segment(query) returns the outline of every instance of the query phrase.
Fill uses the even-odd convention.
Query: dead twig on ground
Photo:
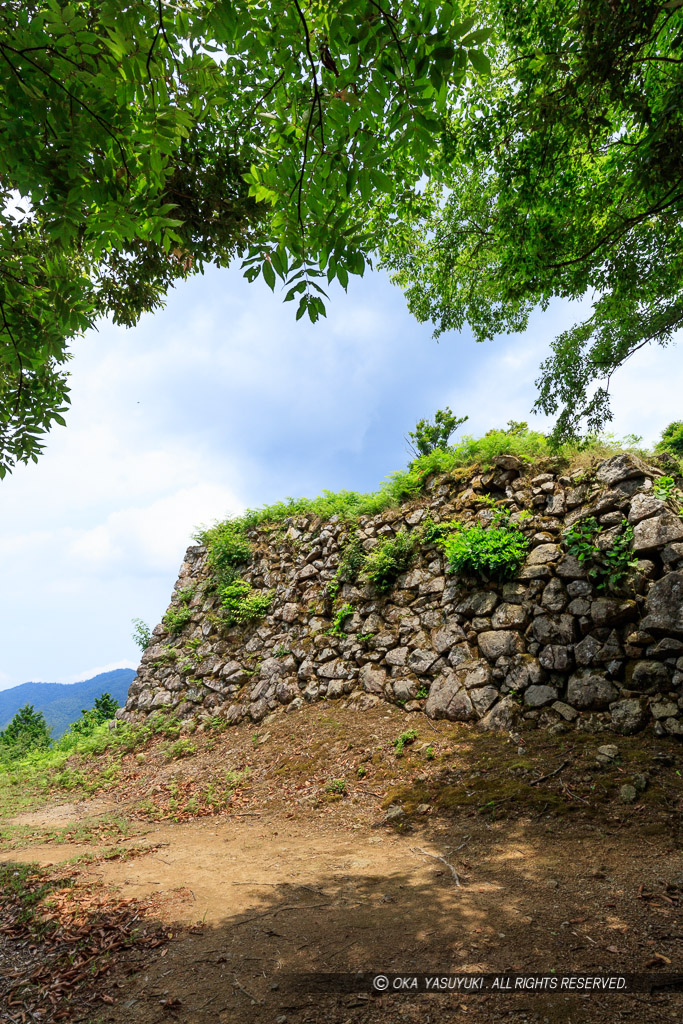
[[[296,910],[301,911],[326,908],[331,905],[327,902],[326,904],[306,905],[287,905],[279,908],[275,908],[236,922],[236,926],[256,920],[266,916],[276,915],[285,911]]]
[[[449,868],[455,881],[456,886],[460,887],[460,881],[459,876],[455,869],[450,862],[440,855],[433,854],[419,847],[411,848],[413,852],[417,851],[423,855],[440,861]]]
[[[529,784],[530,786],[534,786],[553,777],[557,775],[567,767],[571,762],[570,760],[565,760],[560,766],[553,771],[536,779],[532,780]]]
[[[249,998],[258,1005],[260,1006],[262,1001],[255,996],[243,987],[235,975],[232,983],[234,987],[238,989]]]

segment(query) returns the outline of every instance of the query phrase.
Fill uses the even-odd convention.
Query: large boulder
[[[383,694],[386,679],[386,671],[381,667],[371,664],[367,664],[361,667],[359,674],[359,681],[361,688],[368,693]]]
[[[559,545],[552,543],[541,543],[529,553],[526,564],[529,566],[535,566],[557,561],[560,557],[562,553]]]
[[[475,591],[459,604],[455,609],[457,614],[469,616],[489,616],[499,601],[497,594],[490,591]]]
[[[521,638],[517,632],[502,630],[485,631],[479,634],[477,640],[480,651],[489,661],[494,661],[499,657],[505,655],[513,655],[521,652],[523,646]]]
[[[638,492],[632,496],[628,520],[633,525],[639,523],[643,520],[660,514],[667,510],[665,504],[651,493],[645,492]]]
[[[641,624],[642,630],[651,631],[657,633],[673,634],[683,636],[683,571],[676,571],[667,574],[653,584],[646,599],[646,615]]]
[[[641,660],[628,665],[626,672],[626,683],[629,689],[645,694],[654,694],[668,691],[670,686],[669,674],[665,665],[657,661]]]
[[[571,676],[568,683],[566,701],[571,705],[580,710],[597,710],[606,708],[616,699],[618,692],[615,686],[602,674],[589,669],[581,669]]]
[[[640,700],[631,698],[619,701],[611,705],[610,710],[612,725],[615,731],[625,735],[632,734],[639,731],[646,725],[647,715],[644,705]]]
[[[498,699],[500,695],[498,690],[491,685],[481,687],[472,689],[468,691],[468,695],[477,714],[482,717]]]
[[[493,708],[482,718],[478,724],[478,728],[489,731],[508,731],[513,727],[520,713],[520,709],[516,700],[512,697],[505,697],[493,706]]]
[[[476,717],[471,700],[456,673],[448,672],[436,677],[431,685],[429,695],[425,707],[425,711],[428,716],[435,719],[447,719],[455,721],[463,721]]]
[[[626,453],[611,458],[602,463],[599,467],[596,474],[598,481],[611,487],[626,480],[646,475],[652,471],[639,459]]]
[[[531,627],[531,631],[534,639],[541,644],[564,644],[571,643],[575,638],[577,626],[574,616],[569,614],[562,614],[558,616],[552,616],[544,614],[535,617]]]
[[[596,626],[617,625],[634,620],[637,616],[637,607],[635,602],[631,600],[621,600],[605,597],[601,597],[591,602],[591,617]]]
[[[503,603],[496,608],[491,619],[491,624],[494,629],[501,629],[505,630],[521,628],[525,627],[527,623],[527,615],[526,611],[520,604],[510,603]]]
[[[456,645],[465,640],[465,634],[461,627],[455,623],[448,623],[450,624],[432,630],[431,637],[434,649],[440,654],[444,654],[448,652]]]
[[[557,700],[558,692],[555,687],[547,685],[531,685],[526,690],[524,694],[524,703],[529,707],[534,708],[538,708]]]
[[[633,549],[637,553],[651,551],[665,546],[670,543],[683,539],[683,522],[670,512],[666,511],[653,518],[648,518],[636,524],[634,531]]]

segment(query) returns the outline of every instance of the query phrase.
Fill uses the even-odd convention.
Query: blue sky
[[[418,419],[447,404],[459,415],[469,414],[466,430],[476,435],[513,419],[528,419],[543,430],[548,424],[530,415],[538,366],[555,334],[575,321],[577,309],[561,302],[534,317],[527,333],[478,346],[467,334],[445,336],[436,344],[427,325],[418,325],[407,312],[402,293],[378,272],[350,282],[348,294],[333,290],[327,318],[315,325],[294,321],[295,303],[285,304],[260,281],[249,286],[237,269],[210,271],[175,288],[164,308],[129,331],[104,324],[77,344],[72,365],[72,404],[67,427],[54,429],[40,463],[19,468],[1,484],[0,549],[4,585],[0,594],[0,689],[27,681],[74,681],[113,667],[137,665],[139,651],[130,638],[134,616],[154,626],[164,614],[192,529],[227,514],[289,496],[314,495],[325,489],[374,489],[382,478],[408,461],[404,437]],[[641,351],[613,382],[614,430],[655,440],[666,423],[680,418],[681,350],[673,347]]]

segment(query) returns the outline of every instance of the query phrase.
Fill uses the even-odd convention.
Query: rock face
[[[660,471],[625,453],[603,462],[594,474],[574,479],[549,472],[533,475],[518,458],[502,456],[488,473],[459,481],[449,477],[428,480],[421,499],[350,524],[334,516],[327,520],[308,514],[246,531],[253,557],[240,573],[254,591],[272,596],[268,614],[253,623],[227,628],[202,545],[188,548],[170,608],[187,620],[175,634],[158,624],[118,718],[137,721],[162,712],[184,718],[223,717],[227,723],[260,721],[279,707],[287,712],[320,700],[344,700],[363,710],[384,700],[404,708],[406,713],[477,724],[486,730],[544,726],[558,731],[573,728],[629,734],[651,726],[660,735],[683,737],[683,524],[673,502],[656,498],[651,484]],[[447,573],[440,547],[422,534],[424,521],[488,522],[491,514],[480,502],[484,493],[502,501],[529,540],[528,555],[515,580],[502,583]],[[634,551],[648,556],[622,593],[598,588],[586,562],[567,552],[564,531],[586,517],[597,518],[603,528],[599,540],[603,550],[628,522],[634,531]],[[354,533],[364,552],[402,531],[416,532],[416,556],[388,593],[379,593],[369,584],[343,582],[334,598],[327,593],[343,552]],[[343,605],[352,608],[339,631],[332,623]]]
[[[642,623],[644,629],[667,635],[683,636],[683,571],[669,572],[654,583],[648,594],[646,601],[646,616]]]

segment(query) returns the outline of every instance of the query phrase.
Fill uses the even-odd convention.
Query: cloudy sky
[[[147,317],[132,331],[105,324],[78,343],[72,365],[72,405],[67,428],[56,428],[38,465],[20,467],[0,484],[0,556],[4,580],[0,600],[4,643],[0,647],[0,689],[28,681],[74,681],[114,667],[137,665],[139,651],[131,639],[133,617],[155,625],[164,613],[192,530],[221,516],[282,498],[342,489],[368,490],[408,460],[404,437],[418,419],[447,404],[459,415],[469,414],[468,431],[476,435],[513,419],[530,419],[536,372],[553,336],[574,321],[576,310],[560,303],[535,317],[527,334],[477,346],[466,334],[445,336],[436,344],[429,327],[416,324],[408,314],[401,293],[380,273],[351,281],[348,294],[333,291],[327,319],[315,325],[294,321],[294,302],[286,305],[260,281],[249,286],[237,270],[209,272],[176,288],[163,311]],[[681,418],[680,389],[683,353],[674,347],[641,351],[613,383],[616,433],[639,433],[652,442],[669,421]]]

